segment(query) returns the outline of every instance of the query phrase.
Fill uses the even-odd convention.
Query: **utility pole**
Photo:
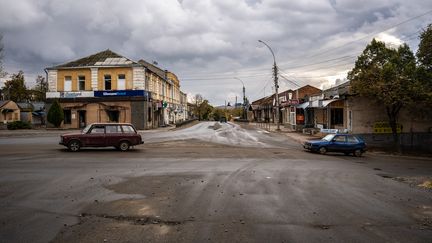
[[[247,119],[246,107],[246,103],[245,88],[244,82],[240,79],[236,77],[233,78],[239,80],[242,84],[243,85],[242,89],[243,95],[243,105],[242,103],[243,108],[243,112],[242,117],[243,119]]]
[[[270,46],[265,43],[265,42],[261,40],[257,40],[260,42],[264,44],[270,51],[273,56],[274,60],[274,66],[273,64],[274,77],[275,93],[275,97],[276,113],[276,117],[277,131],[280,131],[279,112],[279,106],[278,87],[278,70],[274,53]]]

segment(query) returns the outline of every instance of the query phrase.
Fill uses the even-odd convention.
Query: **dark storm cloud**
[[[272,46],[281,69],[300,84],[312,84],[318,86],[329,79],[324,76],[334,76],[330,80],[334,80],[352,67],[355,58],[372,38],[369,34],[376,33],[376,37],[406,41],[414,49],[418,43],[415,38],[406,38],[431,22],[431,14],[386,31],[385,35],[378,36],[380,31],[432,9],[432,4],[423,1],[365,0],[294,1],[274,0],[204,0],[126,1],[104,0],[85,1],[45,0],[36,1],[28,0],[14,1],[0,0],[0,31],[4,36],[5,53],[4,62],[7,71],[11,73],[23,69],[29,82],[39,74],[44,74],[45,67],[83,57],[108,48],[134,60],[143,58],[149,61],[158,61],[161,67],[171,70],[180,77],[183,90],[189,93],[201,93],[213,103],[220,104],[241,95],[241,83],[232,77],[239,77],[244,81],[251,100],[271,93],[271,85],[263,87],[271,78],[272,57],[268,49],[256,40],[262,39]],[[313,63],[348,56],[344,59],[317,65]],[[281,81],[282,88],[296,88],[286,82]]]

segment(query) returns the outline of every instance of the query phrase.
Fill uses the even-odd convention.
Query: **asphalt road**
[[[0,242],[262,242],[432,242],[432,191],[418,187],[418,183],[432,176],[432,159],[369,154],[359,158],[337,154],[321,155],[303,151],[301,145],[285,136],[254,129],[245,129],[230,123],[219,126],[212,122],[174,131],[143,131],[145,144],[126,152],[119,152],[110,148],[96,149],[85,149],[77,153],[71,153],[57,143],[59,139],[56,135],[8,137],[0,138]]]

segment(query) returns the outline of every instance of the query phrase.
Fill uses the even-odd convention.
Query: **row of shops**
[[[357,134],[391,134],[391,129],[388,123],[388,118],[384,107],[379,104],[372,103],[369,99],[350,94],[350,83],[348,82],[326,90],[322,90],[308,85],[295,90],[291,90],[285,91],[279,94],[280,103],[279,118],[279,122],[284,126],[298,131],[311,130],[327,133],[346,132]],[[426,133],[432,131],[432,119],[427,116],[415,116],[408,110],[406,109],[401,111],[398,122],[398,132],[403,133]],[[255,101],[249,106],[248,119],[257,122],[265,122],[276,123],[276,117],[275,94]]]

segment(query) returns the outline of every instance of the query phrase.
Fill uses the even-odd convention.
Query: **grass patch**
[[[428,189],[432,189],[432,181],[428,180],[424,181],[423,183],[418,185],[419,187],[423,187]]]

